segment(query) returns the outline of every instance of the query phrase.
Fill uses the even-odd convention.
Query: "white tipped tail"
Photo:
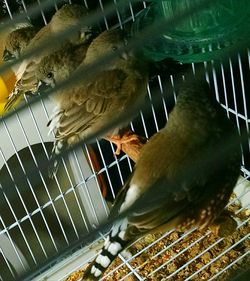
[[[99,280],[115,258],[120,254],[129,243],[131,241],[125,240],[125,233],[127,226],[127,219],[123,219],[115,223],[110,233],[106,239],[104,245],[102,249],[95,259],[87,268],[83,275],[82,280],[86,281],[90,281]]]

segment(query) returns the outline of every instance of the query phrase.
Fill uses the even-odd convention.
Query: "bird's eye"
[[[47,74],[47,78],[51,79],[52,77],[53,79],[53,74],[54,73],[50,72]]]
[[[117,49],[116,45],[115,47],[114,45],[112,48],[112,52],[113,50],[115,52]]]

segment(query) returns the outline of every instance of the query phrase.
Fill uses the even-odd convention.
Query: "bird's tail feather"
[[[16,95],[14,95],[10,98],[9,98],[4,107],[4,111],[7,112],[11,110],[17,102],[19,97]]]
[[[58,155],[60,155],[63,150],[66,149],[67,149],[67,141],[60,140],[56,140],[58,141],[55,141],[52,151],[50,159],[50,162],[48,168],[48,174],[49,178],[53,178],[53,177],[57,172],[59,167],[60,161],[60,159],[58,159]]]
[[[26,81],[22,81],[20,80],[16,82],[15,88],[14,88],[9,96],[7,101],[4,107],[5,112],[7,112],[15,107],[24,97],[24,95],[26,95],[28,96],[32,94],[36,94],[36,85],[35,83],[27,84],[29,85],[27,88]],[[32,81],[33,83],[33,78]]]
[[[88,266],[82,277],[82,281],[94,281],[99,280],[112,262],[118,255],[121,252],[130,244],[130,241],[125,239],[125,231],[127,227],[127,219],[122,219],[115,224],[112,229],[110,233],[106,239],[104,245],[102,249],[95,259]]]
[[[8,98],[8,99],[4,107],[4,111],[7,112],[14,108],[16,104],[17,105],[20,102],[22,98],[22,94],[18,91],[15,89]]]

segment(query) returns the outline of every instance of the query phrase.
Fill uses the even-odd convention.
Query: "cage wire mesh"
[[[98,141],[90,146],[84,145],[71,152],[65,157],[55,179],[49,179],[45,171],[40,168],[40,163],[47,162],[52,148],[53,137],[47,135],[46,125],[53,106],[47,98],[43,98],[21,110],[16,110],[14,114],[2,119],[0,125],[1,138],[0,163],[0,280],[70,280],[77,280],[84,265],[94,257],[102,244],[105,231],[89,236],[87,241],[81,240],[83,236],[89,233],[108,217],[109,209],[107,202],[113,202],[115,196],[132,170],[133,163],[125,154],[116,158],[114,145],[104,141]],[[249,139],[242,143],[242,173],[228,207],[236,214],[237,230],[225,238],[216,237],[209,229],[202,232],[191,230],[186,233],[179,233],[174,230],[142,238],[130,247],[132,257],[119,256],[110,270],[105,280],[166,280],[226,280],[234,270],[249,263],[249,211],[250,143]],[[215,62],[211,61],[203,63],[203,74],[214,90],[217,99],[221,104],[227,114],[236,124],[240,133],[246,131],[249,135],[249,83],[250,55],[247,46],[241,52],[236,51],[215,69]],[[169,113],[175,102],[175,76],[164,77],[157,75],[148,85],[147,105],[141,110],[131,126],[138,133],[148,138],[165,125]],[[113,1],[114,13],[110,16],[105,16],[105,10],[111,1],[83,1],[68,1],[81,4],[104,13],[99,19],[102,29],[123,26],[125,21],[133,21],[139,11],[147,7],[144,1],[131,2],[126,0],[126,13]],[[42,1],[19,1],[1,0],[1,18],[14,20],[18,13],[24,15],[35,5],[41,11],[35,16],[29,15],[30,20],[38,25],[47,24],[51,16],[64,1],[51,1],[50,9],[44,9],[41,5]],[[194,73],[198,65],[190,64],[190,68]],[[161,100],[161,104],[155,103],[156,99]],[[172,97],[165,98],[170,92]],[[32,169],[32,176],[27,172]]]

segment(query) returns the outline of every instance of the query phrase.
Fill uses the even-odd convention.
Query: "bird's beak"
[[[127,60],[128,60],[130,56],[128,52],[125,51],[121,53],[120,56],[122,59]]]
[[[81,27],[80,34],[80,38],[81,40],[86,39],[90,39],[94,34],[94,32],[92,28],[90,27],[83,27],[82,29]]]
[[[129,60],[130,58],[134,58],[135,56],[135,54],[133,50],[129,49],[125,49],[120,55],[121,58],[125,60]]]
[[[43,81],[40,80],[38,83],[37,90],[37,92],[45,92],[47,90],[52,88],[52,87]]]
[[[10,53],[6,48],[3,53],[3,60],[6,61],[10,61],[14,59],[15,59],[15,58],[14,54]]]

